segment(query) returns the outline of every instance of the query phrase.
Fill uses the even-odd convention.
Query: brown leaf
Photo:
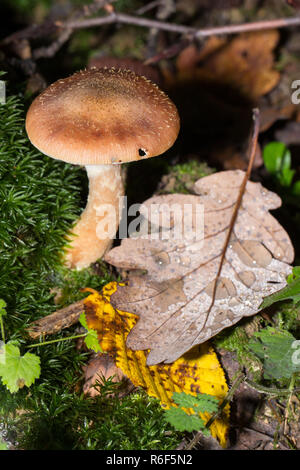
[[[238,170],[217,173],[198,180],[193,188],[196,195],[173,194],[153,197],[144,203],[144,208],[150,208],[151,204],[158,204],[163,215],[168,205],[177,204],[177,212],[190,203],[195,214],[197,204],[204,204],[204,244],[189,233],[179,240],[173,237],[181,223],[174,214],[170,229],[162,221],[156,229],[161,231],[170,239],[151,239],[151,235],[123,240],[121,246],[113,249],[105,256],[106,260],[115,266],[131,270],[142,270],[148,274],[137,276],[134,272],[130,274],[128,286],[120,287],[110,301],[119,309],[134,313],[141,317],[128,336],[127,346],[134,350],[151,349],[147,359],[148,366],[162,362],[171,363],[195,345],[206,341],[225,328],[234,324],[244,317],[256,314],[264,297],[286,286],[286,276],[292,271],[288,263],[293,262],[294,252],[288,235],[268,210],[278,208],[281,204],[280,198],[257,183],[248,182],[238,214],[217,285],[214,302],[212,302],[214,287],[228,230],[244,176],[244,172]]]
[[[101,385],[103,378],[107,380],[108,378],[113,377],[111,382],[119,382],[126,378],[121,369],[116,366],[114,361],[112,357],[104,353],[100,353],[93,357],[85,367],[84,365],[85,382],[83,388],[84,393],[91,396],[95,396],[99,395],[99,389],[95,387],[95,386],[98,381]]]
[[[177,57],[177,68],[183,75],[180,79],[186,79],[189,75],[195,79],[222,83],[223,85],[227,85],[239,91],[241,95],[251,100],[256,100],[267,93],[275,87],[280,79],[280,75],[274,68],[274,58],[273,51],[277,44],[279,39],[279,32],[274,30],[249,33],[245,33],[241,34],[224,44],[219,38],[211,37],[205,44],[202,50],[198,51],[194,45],[189,46]]]

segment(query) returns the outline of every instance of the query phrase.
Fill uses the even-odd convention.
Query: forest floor
[[[250,180],[281,196],[282,206],[272,213],[289,236],[295,251],[293,266],[300,266],[300,20],[299,1],[271,0],[171,0],[148,2],[137,0],[96,1],[72,0],[2,0],[0,8],[0,71],[6,84],[6,104],[0,107],[0,297],[6,303],[0,306],[6,338],[17,341],[24,354],[32,341],[28,336],[29,325],[86,297],[80,289],[91,288],[100,291],[108,283],[125,279],[129,272],[123,266],[99,260],[88,268],[80,271],[67,269],[60,261],[66,234],[84,207],[87,199],[88,183],[85,171],[81,168],[55,161],[38,152],[29,142],[24,127],[26,111],[35,97],[54,81],[91,66],[111,66],[131,68],[147,63],[149,76],[175,102],[181,121],[180,133],[174,145],[162,156],[126,165],[126,192],[128,204],[141,203],[154,196],[183,194],[195,196],[195,181],[225,171],[248,170],[254,109],[260,110],[259,134]],[[0,445],[24,449],[186,449],[196,433],[180,431],[161,418],[164,413],[158,401],[134,384],[126,382],[125,392],[122,376],[111,377],[116,371],[112,364],[98,364],[99,357],[79,341],[63,341],[38,348],[42,373],[30,387],[24,386],[12,394],[4,384],[0,384]],[[292,342],[300,339],[299,291],[286,297],[219,333],[211,340],[229,387],[235,387],[231,403],[227,450],[247,450],[300,449],[299,408],[299,368],[274,367],[282,351],[263,341],[269,331],[285,335],[278,348],[290,345],[285,354],[292,354]],[[104,376],[102,389],[93,395],[86,367],[101,369]],[[242,26],[233,35],[231,26],[274,20],[273,26],[263,26],[254,32],[245,32]],[[218,442],[198,435],[194,449],[220,449]],[[255,352],[247,346],[256,338],[269,349],[270,358]],[[84,331],[83,327],[70,323],[68,332],[76,336]],[[276,20],[285,17],[288,24],[280,28]],[[65,331],[55,331],[55,339],[64,339]],[[300,278],[299,267],[290,283]],[[213,32],[200,35],[209,27],[216,28]],[[90,19],[99,21],[93,27]],[[216,29],[224,27],[222,34]]]

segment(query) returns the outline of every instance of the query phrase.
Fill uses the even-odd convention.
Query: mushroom
[[[132,71],[112,68],[82,70],[67,78],[56,81],[34,100],[29,109],[26,118],[26,130],[31,143],[45,154],[55,159],[85,166],[89,181],[89,193],[86,207],[72,231],[75,236],[66,252],[66,261],[69,266],[80,269],[101,258],[110,247],[120,222],[120,198],[125,194],[121,174],[121,164],[160,155],[173,145],[179,131],[179,116],[175,105],[157,86],[144,77],[137,75]],[[105,233],[104,222],[112,228],[109,233]]]

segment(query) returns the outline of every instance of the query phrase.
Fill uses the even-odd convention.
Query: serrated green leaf
[[[174,392],[172,397],[176,404],[182,407],[187,408],[192,408],[198,412],[205,412],[212,413],[217,411],[219,402],[217,398],[213,396],[206,394],[197,394],[197,396],[190,395],[183,392],[179,393],[180,392]]]
[[[89,330],[89,329],[86,318],[85,313],[81,313],[80,318],[79,316],[79,321],[82,326],[87,330]]]
[[[272,327],[268,327],[259,332],[255,333],[254,337],[249,343],[249,348],[263,361],[264,371],[264,377],[267,379],[272,379],[290,378],[295,373],[300,371],[300,342],[295,339],[289,332],[278,330]]]
[[[79,318],[79,321],[82,326],[87,330],[87,334],[85,338],[84,337],[84,341],[87,347],[95,352],[103,352],[103,351],[99,343],[98,336],[96,330],[91,329],[88,327],[86,317],[84,313],[82,313]]]
[[[171,424],[179,431],[189,431],[187,432],[197,431],[201,430],[205,435],[210,435],[209,430],[205,428],[204,422],[199,416],[195,415],[188,415],[183,409],[173,407],[165,411],[165,417],[167,421]]]
[[[40,375],[40,357],[28,352],[23,356],[20,355],[20,351],[18,347],[10,342],[2,347],[2,354],[5,354],[4,361],[0,361],[0,375],[2,382],[12,394],[16,392],[25,385],[29,387]]]
[[[87,347],[95,352],[103,352],[103,351],[99,343],[97,332],[93,330],[89,330],[84,340],[85,343]]]

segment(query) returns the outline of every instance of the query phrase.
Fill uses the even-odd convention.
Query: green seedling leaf
[[[168,422],[172,425],[179,431],[189,431],[187,432],[197,431],[201,430],[205,436],[209,436],[210,434],[209,430],[205,428],[204,422],[199,416],[195,415],[190,415],[185,412],[182,408],[175,408],[173,407],[165,411],[165,417]]]
[[[298,303],[300,300],[300,267],[296,267],[291,275],[287,278],[288,282],[288,285],[279,291],[274,293],[267,297],[265,297],[261,305],[260,304],[260,309],[263,309],[271,305],[276,302],[281,301],[292,299],[294,303]]]
[[[283,142],[273,142],[267,145],[266,145],[263,151],[263,158],[265,166],[269,173],[275,177],[281,186],[287,187],[291,186],[293,177],[296,171],[291,169],[291,154]]]
[[[295,373],[300,371],[300,341],[297,341],[289,332],[278,330],[272,327],[267,328],[254,334],[254,338],[249,341],[249,348],[263,361],[264,371],[264,377],[267,379],[275,379],[290,378]]]
[[[196,396],[189,395],[184,392],[178,393],[180,392],[174,392],[172,396],[175,403],[182,407],[187,408],[193,408],[195,412],[204,412],[213,413],[217,411],[218,407],[219,401],[216,397],[206,394],[199,394]]]
[[[98,336],[96,330],[91,329],[88,327],[86,318],[84,313],[83,312],[80,316],[79,321],[82,326],[87,330],[87,335],[86,335],[84,340],[87,347],[95,352],[103,352],[103,351],[99,343]]]
[[[0,375],[2,382],[8,389],[13,394],[26,385],[28,387],[33,384],[35,380],[40,376],[40,357],[28,352],[23,356],[20,355],[19,347],[9,341],[7,344],[3,345],[0,351]]]
[[[274,175],[280,172],[282,166],[282,162],[285,162],[284,166],[287,167],[287,163],[288,158],[284,158],[285,152],[286,154],[287,149],[284,143],[280,142],[272,142],[264,147],[263,152],[263,157],[264,163],[266,168],[270,174]]]
[[[279,182],[281,185],[282,186],[286,187],[290,187],[292,183],[292,182],[295,172],[296,171],[289,168],[283,168],[279,177]]]

